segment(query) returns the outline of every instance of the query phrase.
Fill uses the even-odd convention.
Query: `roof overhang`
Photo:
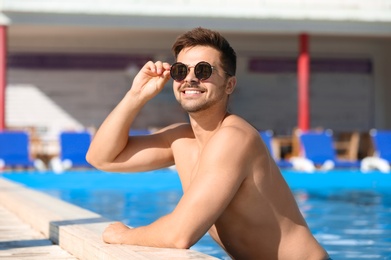
[[[181,31],[200,26],[233,33],[264,33],[295,34],[303,32],[325,35],[382,36],[391,37],[391,1],[378,0],[362,1],[316,1],[272,0],[258,1],[252,0],[230,1],[226,2],[218,0],[214,1],[206,0],[168,1],[104,0],[98,1],[94,0],[66,1],[38,0],[33,1],[17,0],[4,0],[1,8],[11,26],[18,25],[32,25],[63,26],[112,28],[123,28],[135,30],[146,30]]]

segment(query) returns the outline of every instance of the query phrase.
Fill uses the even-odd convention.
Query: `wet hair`
[[[183,49],[190,47],[201,46],[208,46],[213,48],[220,52],[221,65],[225,72],[231,76],[234,76],[236,72],[236,54],[234,50],[230,45],[228,41],[218,32],[207,29],[201,27],[197,27],[179,36],[176,40],[172,47],[173,53],[176,59],[178,55]]]

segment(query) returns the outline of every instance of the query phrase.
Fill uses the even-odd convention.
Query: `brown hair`
[[[236,72],[236,53],[230,45],[228,41],[218,32],[207,29],[200,27],[191,30],[179,36],[171,48],[176,59],[178,55],[184,48],[198,46],[208,46],[213,48],[220,52],[221,56],[221,66],[230,76],[234,76]]]

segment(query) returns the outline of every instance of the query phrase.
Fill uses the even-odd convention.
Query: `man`
[[[258,131],[242,118],[227,112],[228,100],[236,85],[236,54],[227,41],[219,33],[201,28],[196,28],[180,36],[174,44],[172,49],[178,62],[172,65],[159,61],[146,63],[134,79],[132,86],[123,99],[106,119],[94,137],[87,155],[87,160],[97,168],[107,171],[146,171],[170,166],[175,164],[182,184],[184,194],[173,212],[146,226],[131,229],[119,222],[111,224],[104,232],[103,238],[106,243],[175,248],[190,248],[208,231],[217,243],[234,259],[327,259],[327,253],[314,238],[301,214],[290,190],[260,137]],[[173,91],[177,100],[189,115],[190,123],[173,124],[149,136],[127,136],[135,118],[144,105],[160,92],[171,76],[174,78]]]

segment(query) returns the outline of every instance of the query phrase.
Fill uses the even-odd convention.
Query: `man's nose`
[[[185,79],[186,82],[198,82],[199,80],[196,76],[194,72],[195,71],[193,67],[191,69],[190,67],[187,75]]]

